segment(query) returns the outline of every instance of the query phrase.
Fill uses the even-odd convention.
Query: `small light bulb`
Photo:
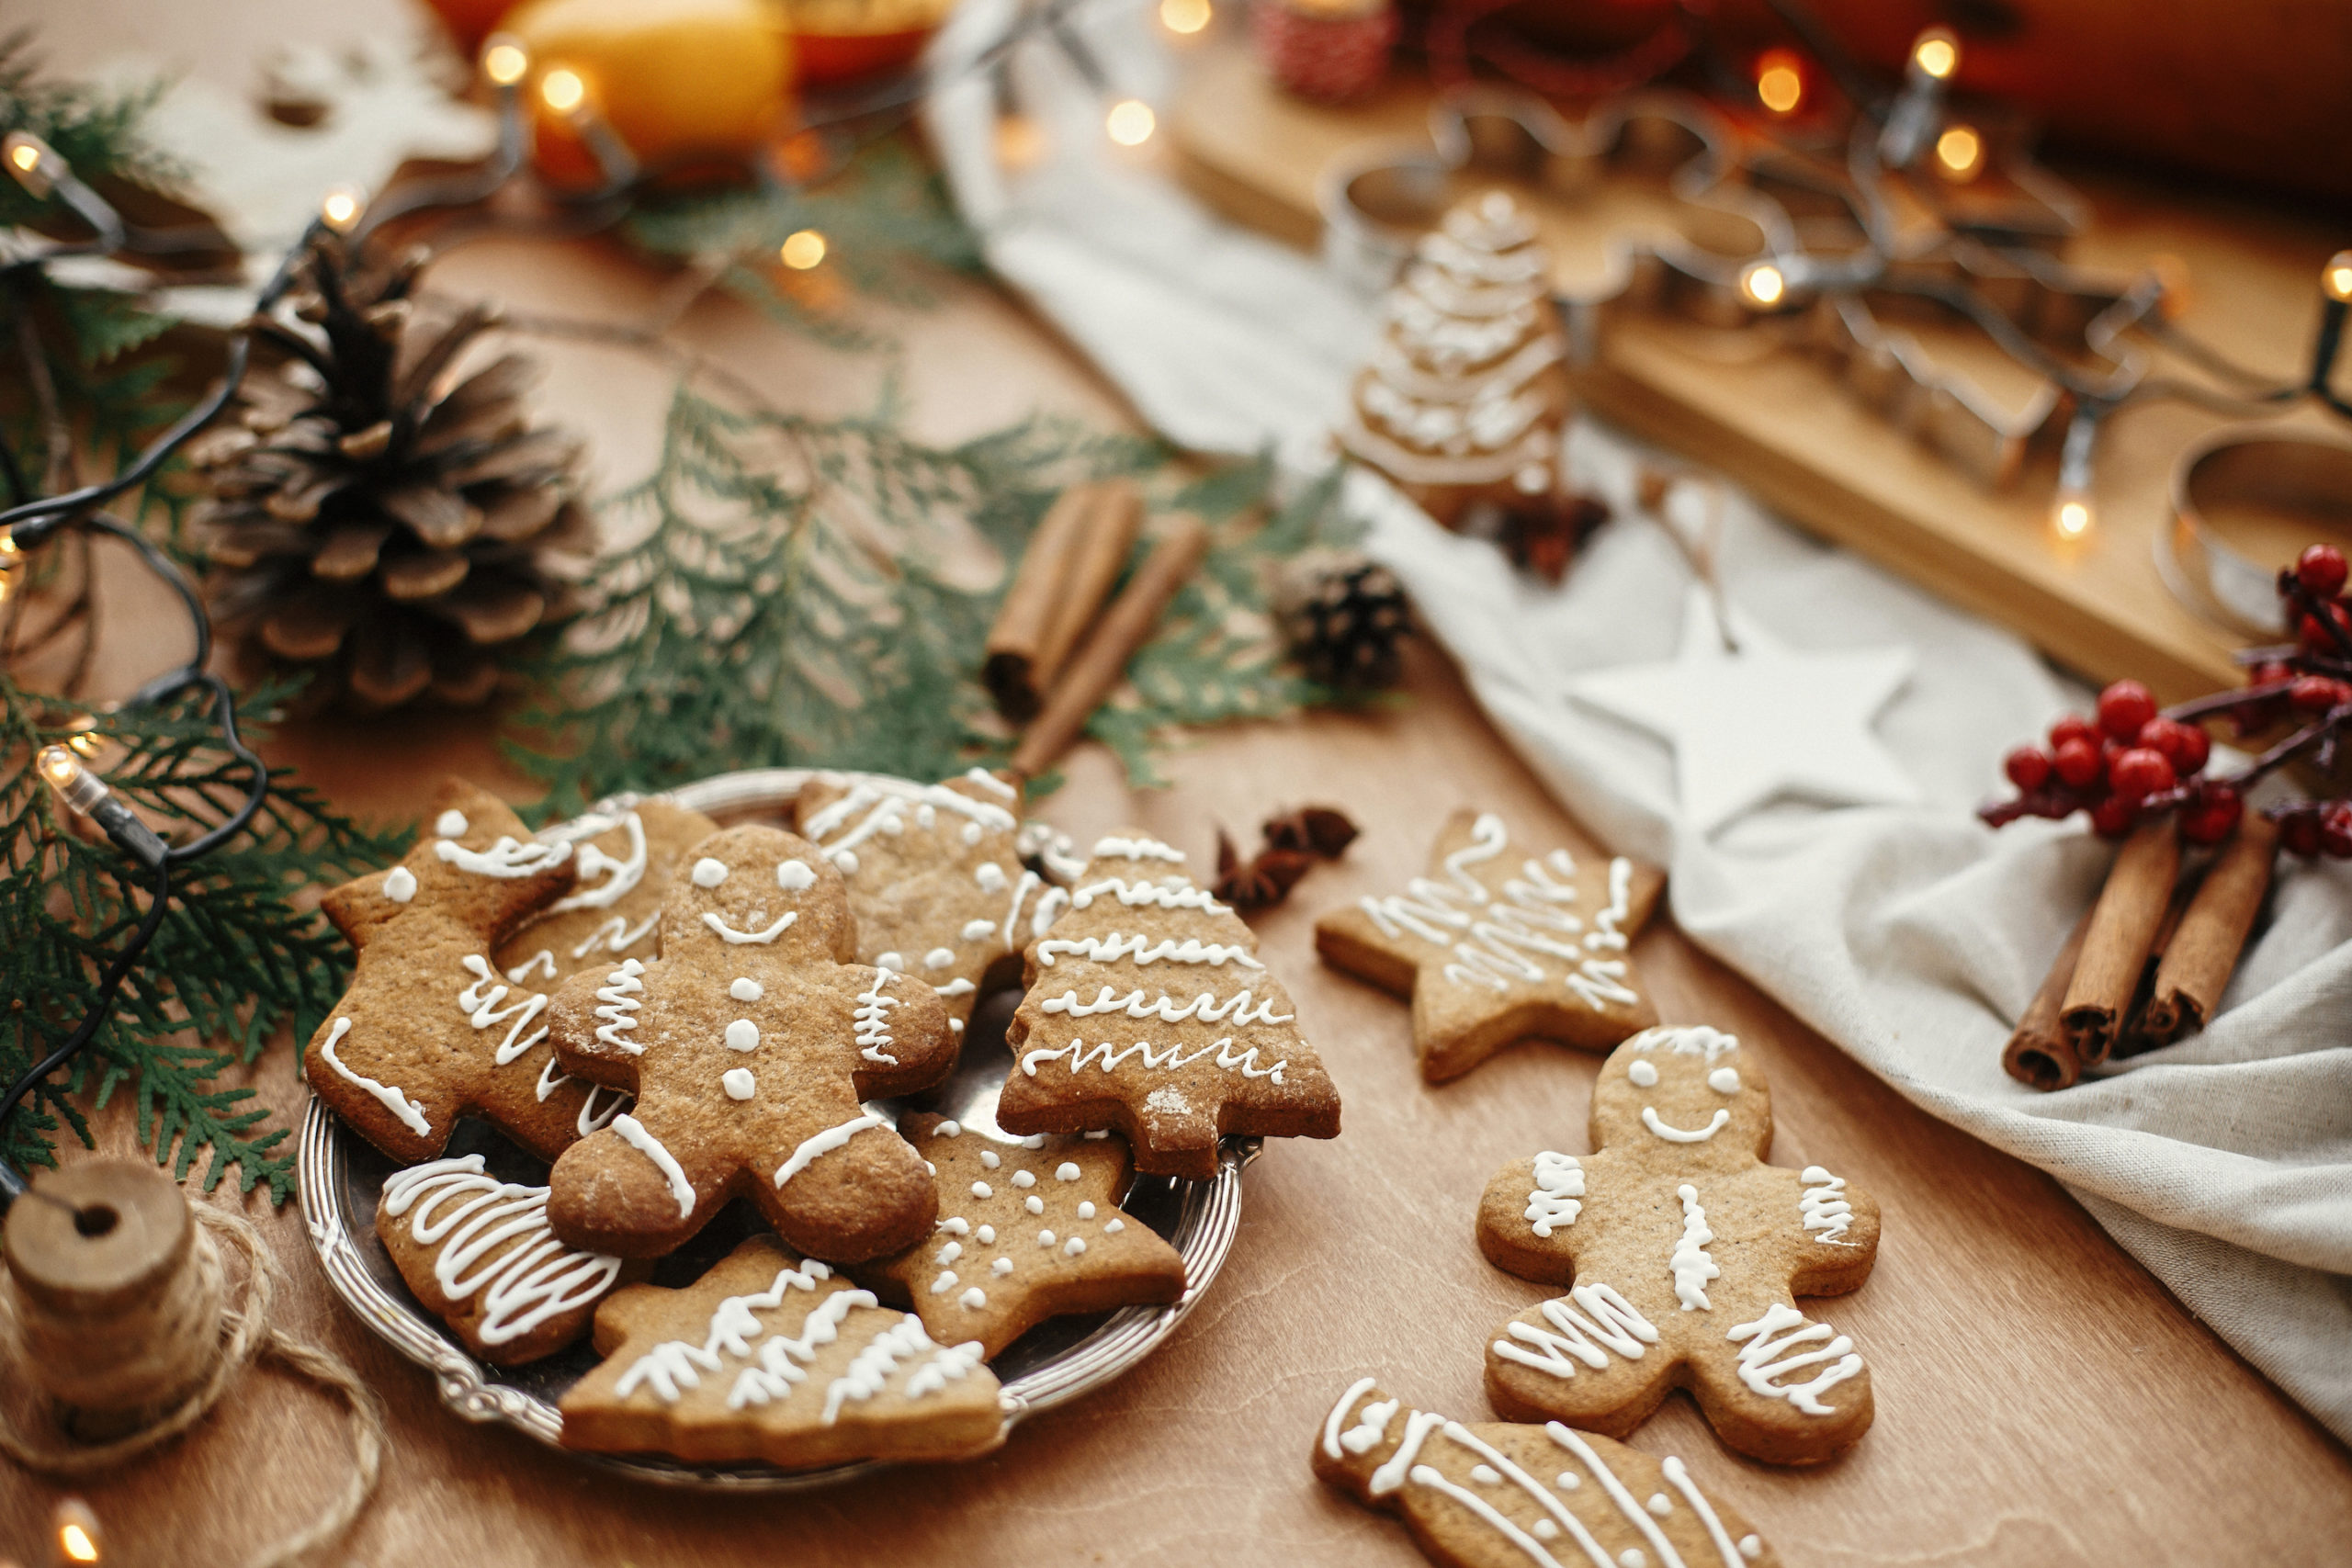
[[[1757,308],[1770,308],[1781,302],[1787,290],[1786,277],[1780,267],[1770,262],[1756,262],[1744,268],[1739,278],[1739,289],[1749,303]]]
[[[2088,502],[2077,496],[2068,496],[2057,501],[2052,514],[2053,527],[2064,539],[2078,539],[2088,532],[2094,520],[2094,513]]]
[[[99,1530],[96,1517],[83,1499],[69,1496],[60,1500],[52,1512],[52,1523],[56,1532],[60,1561],[74,1564],[93,1563],[99,1561]]]
[[[95,1540],[79,1523],[68,1523],[60,1529],[61,1550],[68,1561],[76,1563],[94,1563],[98,1561],[99,1553]]]
[[[62,746],[52,745],[42,750],[39,761],[44,777],[52,787],[62,789],[71,784],[84,771],[79,761]]]
[[[28,139],[19,141],[12,139],[12,144],[8,149],[7,155],[10,163],[20,172],[28,173],[38,168],[40,162],[40,150]]]
[[[538,90],[542,102],[551,110],[561,115],[569,115],[579,109],[586,100],[586,84],[578,73],[565,67],[558,66],[548,71],[541,78]]]
[[[2339,302],[2352,302],[2352,249],[2337,253],[2329,260],[2323,271],[2323,286],[2329,298]]]
[[[828,252],[827,241],[821,232],[814,230],[800,230],[789,235],[781,246],[780,255],[784,265],[794,269],[805,271],[815,268],[822,263]]]
[[[338,233],[347,233],[353,229],[365,209],[367,196],[361,188],[353,185],[345,184],[334,186],[326,193],[321,203],[321,217],[327,226]]]
[[[1940,168],[1947,177],[1958,180],[1971,179],[1979,170],[1983,156],[1983,142],[1980,135],[1972,126],[1954,125],[1942,131],[1935,145],[1935,152]]]
[[[43,748],[36,758],[36,766],[47,784],[72,808],[85,815],[111,794],[105,783],[84,766],[82,760],[65,745],[54,744]]]
[[[1960,61],[1960,49],[1956,35],[1942,28],[1932,28],[1920,34],[1915,41],[1911,52],[1912,62],[1925,75],[1939,82],[1950,79],[1955,73]]]
[[[481,55],[481,65],[483,75],[493,85],[503,87],[513,86],[526,74],[529,65],[529,52],[519,39],[509,34],[495,34],[487,40]]]
[[[54,186],[56,176],[64,171],[63,162],[40,138],[21,130],[9,132],[0,142],[0,158],[4,158],[12,175],[33,197],[46,200]]]
[[[1139,100],[1130,98],[1114,105],[1106,117],[1106,130],[1112,140],[1122,146],[1132,147],[1139,146],[1152,136],[1156,128],[1156,117],[1150,107]]]
[[[1771,50],[1758,57],[1756,82],[1758,97],[1765,108],[1776,115],[1789,115],[1800,106],[1804,96],[1804,81],[1793,56],[1788,51]]]
[[[1210,0],[1161,0],[1159,9],[1159,16],[1163,25],[1171,32],[1187,36],[1196,34],[1207,26],[1214,16]]]

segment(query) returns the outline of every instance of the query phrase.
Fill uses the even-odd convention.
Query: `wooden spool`
[[[221,1276],[209,1242],[200,1248],[187,1202],[175,1183],[151,1164],[96,1158],[37,1176],[32,1191],[10,1209],[0,1241],[14,1294],[22,1375],[50,1394],[60,1427],[84,1442],[107,1441],[149,1425],[185,1398],[210,1370],[221,1316]]]

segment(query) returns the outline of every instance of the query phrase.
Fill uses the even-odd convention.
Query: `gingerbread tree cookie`
[[[701,840],[663,906],[661,957],[626,960],[606,973],[576,975],[557,992],[549,1016],[556,1047],[566,1071],[636,1095],[636,1108],[566,1150],[550,1175],[549,1225],[569,1245],[625,1257],[660,1257],[693,1235],[734,1195],[748,1196],[788,1243],[806,1252],[852,1261],[899,1250],[927,1235],[936,1204],[924,1162],[862,1100],[929,1088],[952,1070],[956,1051],[937,998],[900,974],[847,964],[853,931],[841,875],[806,840],[769,827],[736,827]]]
[[[1292,999],[1255,956],[1255,936],[1238,916],[1179,872],[1183,854],[1138,832],[1102,838],[1070,895],[1069,908],[1028,952],[1024,998],[1007,1032],[1016,1057],[997,1109],[999,1123],[1014,1134],[1117,1129],[1133,1144],[1138,1170],[1204,1180],[1216,1174],[1218,1139],[1225,1134],[1336,1137],[1340,1122],[1340,1098],[1315,1053],[1295,1027]]]
[[[977,1342],[944,1348],[930,1339],[917,1317],[887,1308],[818,1261],[802,1261],[768,1236],[750,1237],[687,1290],[633,1285],[612,1295],[596,1313],[595,1347],[606,1358],[560,1400],[565,1446],[605,1452],[663,1451],[697,1463],[760,1460],[789,1469],[869,1459],[929,1460],[966,1458],[998,1446],[1004,1431],[997,1381],[983,1364]]]
[[[651,958],[658,950],[660,910],[688,848],[718,830],[718,824],[699,812],[654,799],[622,809],[595,812],[569,826],[582,884],[501,945],[494,962],[511,982],[551,988],[574,973],[604,972],[627,957]]]
[[[396,1160],[409,1165],[439,1156],[459,1114],[478,1111],[541,1157],[549,1159],[619,1106],[618,1097],[565,1078],[547,1044],[546,996],[508,981],[488,959],[509,931],[571,887],[577,872],[570,846],[530,840],[516,815],[494,796],[452,778],[437,793],[428,832],[398,866],[346,883],[324,895],[322,908],[358,953],[351,986],[306,1048],[303,1067],[313,1089],[347,1123]]]
[[[1114,1135],[1048,1138],[1039,1134],[1009,1144],[933,1115],[904,1117],[899,1129],[935,1168],[941,1213],[933,1236],[876,1268],[896,1298],[910,1300],[931,1334],[948,1342],[978,1339],[989,1359],[1047,1317],[1178,1300],[1184,1288],[1183,1258],[1158,1234],[1116,1207],[1130,1183],[1133,1164],[1125,1143]]]
[[[1446,1568],[1768,1568],[1779,1559],[1736,1509],[1701,1492],[1679,1457],[1657,1459],[1615,1441],[1561,1425],[1462,1424],[1438,1414],[1408,1409],[1366,1377],[1350,1387],[1326,1418],[1311,1460],[1319,1479],[1367,1506],[1400,1515],[1428,1558]]]
[[[1317,951],[1327,962],[1411,1000],[1414,1036],[1425,1079],[1437,1083],[1461,1076],[1514,1040],[1535,1034],[1593,1051],[1606,1049],[1657,1020],[1626,953],[1654,906],[1663,879],[1657,872],[1623,858],[1574,857],[1563,847],[1537,854],[1515,844],[1499,816],[1464,809],[1451,817],[1430,853],[1430,874],[1412,879],[1404,894],[1362,898],[1320,919],[1316,929]]]
[[[387,1252],[415,1296],[449,1325],[471,1351],[495,1365],[516,1366],[539,1359],[573,1342],[588,1330],[595,1305],[622,1280],[640,1274],[646,1266],[569,1248],[552,1236],[544,1220],[548,1188],[503,1182],[486,1173],[480,1154],[421,1164],[397,1172],[384,1184],[375,1221]]]
[[[1849,1292],[1865,1281],[1874,1261],[1880,1218],[1873,1200],[1817,1166],[1800,1172],[1762,1163],[1773,1130],[1763,1069],[1728,1034],[1696,1026],[1651,1030],[1623,1043],[1603,1066],[1592,1095],[1591,1136],[1598,1152],[1578,1157],[1548,1151],[1504,1168],[1487,1186],[1476,1222],[1480,1247],[1496,1265],[1524,1278],[1574,1288],[1518,1315],[1488,1346],[1486,1382],[1496,1409],[1511,1418],[1554,1417],[1623,1438],[1677,1386],[1688,1388],[1728,1447],[1781,1464],[1821,1461],[1860,1438],[1873,1418],[1869,1374],[1849,1339],[1796,1310],[1793,1297]]]
[[[1010,982],[1014,962],[1029,942],[1043,934],[1067,898],[1024,867],[1017,844],[1021,795],[1016,787],[976,767],[959,778],[932,786],[891,779],[820,774],[803,790],[796,806],[801,831],[842,874],[848,886],[860,962],[903,972],[931,987],[948,1009],[951,1028],[960,1035],[979,990],[994,973]]]

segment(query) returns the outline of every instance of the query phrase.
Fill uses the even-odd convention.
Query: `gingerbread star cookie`
[[[563,835],[575,843],[580,885],[501,945],[494,962],[510,981],[550,989],[575,972],[607,971],[626,957],[651,958],[658,950],[660,910],[688,848],[718,830],[718,824],[699,812],[654,799],[624,808],[598,811],[568,825]]]
[[[1820,1461],[1860,1438],[1873,1414],[1869,1373],[1849,1337],[1799,1312],[1794,1297],[1850,1292],[1865,1280],[1875,1259],[1880,1213],[1869,1195],[1818,1166],[1796,1171],[1762,1163],[1773,1129],[1764,1072],[1731,1035],[1696,1026],[1651,1030],[1623,1043],[1603,1066],[1592,1096],[1590,1156],[1544,1152],[1505,1168],[1487,1185],[1477,1217],[1477,1241],[1491,1262],[1523,1278],[1574,1287],[1512,1319],[1488,1345],[1486,1382],[1495,1408],[1512,1418],[1554,1417],[1623,1438],[1676,1387],[1687,1387],[1727,1446],[1758,1460],[1792,1464]]]
[[[995,978],[1010,983],[1023,948],[1048,927],[1067,898],[1023,866],[1018,845],[1020,790],[984,770],[976,767],[956,780],[931,785],[874,776],[818,775],[801,793],[796,806],[800,830],[841,873],[848,887],[861,963],[901,971],[933,987],[948,1010],[952,1029],[960,1035],[980,989]]]
[[[417,1299],[447,1322],[469,1348],[490,1363],[518,1366],[561,1349],[588,1331],[594,1308],[618,1282],[642,1275],[647,1266],[571,1249],[554,1238],[545,1224],[548,1188],[504,1182],[485,1172],[482,1156],[435,1161],[398,1171],[383,1185],[375,1224],[389,1256]]]
[[[842,877],[806,840],[770,827],[734,827],[698,842],[662,907],[662,955],[571,977],[556,994],[548,1022],[565,1071],[637,1096],[636,1108],[564,1151],[550,1174],[549,1225],[573,1247],[626,1257],[662,1256],[700,1230],[732,1196],[748,1196],[788,1244],[811,1254],[850,1262],[900,1250],[928,1234],[936,1205],[929,1171],[885,1119],[860,1102],[929,1088],[953,1069],[956,1050],[937,997],[901,974],[848,964],[853,931]]]
[[[1414,1035],[1424,1078],[1436,1083],[1461,1076],[1514,1040],[1535,1035],[1600,1051],[1657,1021],[1656,1010],[1634,972],[1626,950],[1653,908],[1663,880],[1658,872],[1626,860],[1515,845],[1504,822],[1495,813],[1463,810],[1450,818],[1430,855],[1430,874],[1412,879],[1403,894],[1363,897],[1321,918],[1316,928],[1317,948],[1326,962],[1411,1000]]]
[[[565,1078],[548,1043],[547,996],[508,980],[489,960],[509,932],[572,887],[577,871],[570,845],[529,840],[518,817],[496,797],[452,778],[440,786],[425,834],[399,866],[347,883],[325,894],[322,908],[358,953],[349,989],[306,1047],[303,1068],[315,1092],[352,1127],[401,1164],[413,1164],[441,1155],[458,1114],[479,1112],[539,1156],[548,1159],[620,1107],[618,1097]]]
[[[1292,999],[1255,955],[1255,936],[1236,913],[1182,874],[1183,854],[1138,832],[1100,839],[1069,896],[1069,907],[1028,951],[1024,997],[1007,1031],[1016,1058],[996,1111],[1000,1125],[1017,1134],[1114,1129],[1129,1138],[1140,1171],[1204,1180],[1216,1175],[1219,1137],[1229,1135],[1334,1137],[1340,1130],[1340,1096],[1314,1051],[1295,1027]]]
[[[1133,1177],[1128,1148],[1114,1135],[1001,1140],[924,1113],[902,1118],[899,1130],[935,1168],[942,1215],[931,1238],[876,1268],[894,1299],[909,1299],[929,1332],[946,1342],[978,1339],[990,1359],[1021,1335],[1048,1317],[1176,1301],[1185,1289],[1183,1258],[1152,1229],[1117,1208]]]
[[[939,1460],[968,1457],[998,1446],[1004,1432],[998,1382],[983,1364],[977,1342],[944,1347],[931,1340],[919,1318],[888,1308],[819,1262],[799,1258],[765,1235],[747,1239],[692,1286],[680,1291],[637,1284],[616,1292],[597,1310],[594,1342],[605,1359],[561,1397],[562,1441],[568,1448],[602,1452],[662,1451],[696,1463],[758,1460],[794,1469],[864,1460]]]
[[[1322,1481],[1369,1506],[1400,1515],[1426,1556],[1444,1568],[1769,1568],[1780,1560],[1735,1507],[1701,1491],[1679,1457],[1658,1459],[1605,1438],[1561,1425],[1462,1424],[1439,1414],[1409,1409],[1365,1377],[1350,1387],[1326,1417],[1311,1462]]]

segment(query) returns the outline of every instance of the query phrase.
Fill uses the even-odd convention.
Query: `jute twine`
[[[135,1429],[110,1441],[84,1445],[28,1428],[16,1408],[0,1403],[0,1450],[27,1469],[59,1476],[79,1476],[111,1469],[186,1432],[212,1409],[249,1363],[266,1355],[342,1399],[347,1406],[355,1473],[315,1522],[246,1558],[247,1568],[290,1568],[350,1529],[380,1479],[385,1429],[380,1404],[350,1365],[336,1354],[269,1324],[277,1270],[256,1229],[240,1215],[200,1202],[188,1205],[198,1224],[187,1264],[150,1306],[119,1326],[130,1353],[110,1346],[101,1354],[75,1337],[73,1324],[28,1308],[11,1283],[0,1290],[0,1345],[16,1365],[40,1367],[40,1382],[66,1403],[96,1410],[154,1409]],[[240,1299],[228,1303],[222,1245],[240,1254],[245,1266]]]

